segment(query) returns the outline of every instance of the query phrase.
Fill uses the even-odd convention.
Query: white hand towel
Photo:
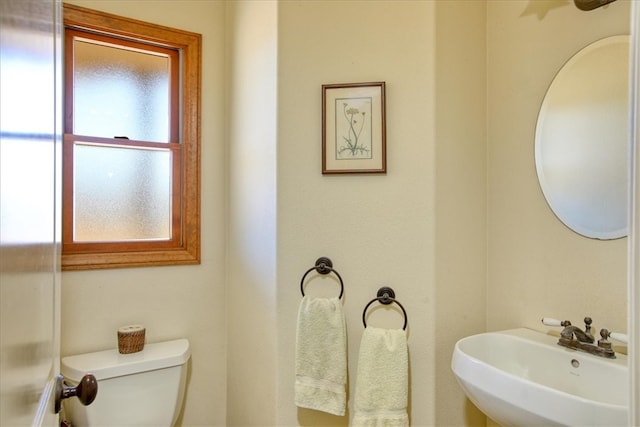
[[[408,395],[408,354],[406,332],[401,329],[382,329],[369,326],[364,330],[359,353],[354,406],[355,410],[352,425],[369,427],[388,426],[398,427],[409,425],[407,409]]]
[[[346,405],[347,358],[346,327],[342,304],[339,298],[315,298],[304,296],[299,307],[296,342],[296,363],[295,404],[299,407],[317,410],[340,416],[345,415]]]

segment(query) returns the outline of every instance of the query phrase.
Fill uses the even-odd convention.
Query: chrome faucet
[[[616,358],[615,353],[611,347],[611,343],[606,339],[611,335],[606,329],[600,330],[601,339],[598,340],[597,344],[594,344],[595,340],[591,332],[591,327],[592,319],[589,317],[584,317],[585,327],[584,331],[578,327],[571,325],[571,322],[567,320],[561,322],[553,319],[543,318],[541,323],[551,326],[562,326],[565,328],[560,332],[560,337],[557,344],[569,348],[606,358]]]

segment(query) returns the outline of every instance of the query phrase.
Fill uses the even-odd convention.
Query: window
[[[200,262],[200,69],[201,35],[165,27],[65,4],[64,9],[65,41],[65,113],[63,155],[63,226],[62,269],[69,270],[158,265],[195,264]]]

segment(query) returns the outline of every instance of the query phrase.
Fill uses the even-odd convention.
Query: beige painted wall
[[[600,241],[585,238],[571,231],[558,220],[547,206],[537,181],[533,156],[537,113],[547,89],[556,73],[571,56],[590,43],[606,36],[629,33],[630,17],[630,2],[621,0],[591,12],[580,12],[569,2],[489,1],[487,18],[488,38],[488,196],[489,218],[487,325],[489,330],[523,326],[544,330],[550,329],[539,324],[543,316],[572,320],[578,326],[587,314],[594,319],[594,327],[626,332],[626,293],[627,239]]]
[[[279,9],[278,188],[278,425],[347,425],[349,417],[336,417],[293,407],[295,320],[300,297],[299,279],[319,255],[329,256],[345,281],[344,303],[349,341],[350,407],[352,412],[359,342],[362,334],[361,312],[382,284],[393,287],[409,315],[410,385],[410,414],[413,425],[463,425],[466,417],[484,419],[480,414],[464,413],[465,400],[449,372],[451,350],[456,338],[484,329],[484,250],[485,246],[484,157],[485,78],[484,73],[484,2],[423,2],[407,1],[339,2],[282,2]],[[387,175],[322,176],[321,171],[321,84],[371,81],[386,80],[388,167]],[[398,326],[402,319],[390,317],[378,321],[389,326]],[[331,292],[317,287],[306,292]]]
[[[538,107],[555,72],[577,49],[598,38],[628,31],[628,2],[622,0],[591,13],[580,12],[567,1],[328,1],[235,2],[164,0],[159,8],[144,0],[72,0],[78,4],[204,34],[202,187],[203,259],[202,266],[63,273],[62,355],[113,347],[117,326],[135,322],[146,323],[150,342],[184,336],[192,341],[193,357],[183,425],[348,425],[348,419],[295,408],[293,401],[295,322],[300,297],[299,278],[319,256],[329,256],[345,281],[345,306],[349,341],[350,403],[352,407],[363,308],[380,286],[391,285],[408,312],[411,369],[410,410],[413,425],[483,425],[485,418],[466,401],[449,370],[452,346],[460,337],[485,330],[522,326],[537,327],[542,315],[578,320],[589,313],[600,327],[625,330],[625,293],[626,241],[598,242],[579,237],[559,223],[547,207],[537,184],[533,162],[533,134]],[[381,80],[387,83],[388,174],[384,175],[322,176],[320,168],[321,84]],[[398,313],[376,313],[370,321],[389,326],[399,325]],[[308,285],[307,292],[324,296],[335,289],[322,280]],[[250,46],[262,40],[259,52]]]
[[[277,105],[276,101],[277,75],[277,2],[264,1],[236,1],[228,3],[226,23],[227,30],[228,98],[228,211],[228,265],[227,288],[228,319],[227,376],[227,426],[275,425],[276,401],[276,273],[275,269],[276,251],[276,129]]]
[[[485,425],[485,416],[466,399],[449,368],[454,345],[462,337],[484,332],[486,311],[486,248],[487,244],[486,167],[486,2],[436,1],[436,227],[435,233],[436,251],[436,328],[434,335],[436,346],[435,375],[436,397],[436,426]]]
[[[281,3],[279,8],[278,91],[278,339],[278,425],[347,425],[352,411],[345,418],[293,407],[294,356],[296,315],[301,296],[299,286],[301,276],[319,256],[329,256],[345,281],[344,305],[348,334],[351,409],[353,398],[358,348],[363,329],[361,321],[363,308],[383,285],[391,286],[407,311],[409,318],[408,336],[411,365],[411,393],[412,421],[417,425],[434,424],[434,395],[435,271],[434,267],[435,187],[434,56],[430,49],[434,44],[434,2],[351,2],[295,1]],[[321,175],[321,84],[362,82],[386,80],[387,111],[388,174],[384,175],[357,175],[325,176]],[[309,295],[323,295],[320,284],[330,285],[320,280],[305,289]],[[403,23],[400,31],[389,31],[391,22]],[[401,324],[402,319],[384,319],[389,323]]]
[[[202,265],[193,266],[109,270],[90,272],[64,272],[62,279],[62,354],[67,355],[117,347],[116,331],[119,326],[134,323],[144,324],[147,329],[147,343],[183,337],[190,339],[192,352],[191,367],[182,424],[192,426],[221,425],[226,424],[226,326],[225,281],[226,267],[225,244],[225,216],[224,85],[224,3],[214,1],[182,0],[162,0],[161,4],[142,0],[99,0],[95,1],[73,0],[72,3],[129,17],[196,32],[203,35],[202,82]]]

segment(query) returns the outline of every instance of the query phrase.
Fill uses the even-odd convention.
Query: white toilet
[[[129,354],[120,354],[117,349],[66,357],[61,360],[61,371],[67,384],[76,385],[86,373],[94,374],[98,382],[98,390],[96,400],[88,406],[83,406],[75,396],[64,401],[66,416],[73,427],[94,426],[112,427],[117,426],[173,426],[182,407],[186,383],[187,363],[190,356],[189,340],[184,339],[145,345],[142,351]]]

